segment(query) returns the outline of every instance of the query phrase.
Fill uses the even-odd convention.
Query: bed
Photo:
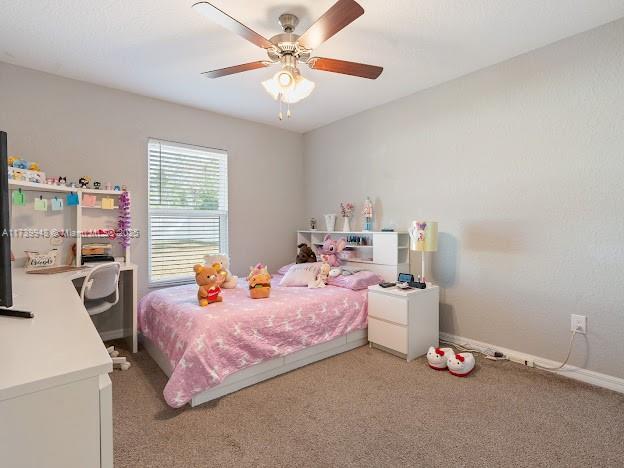
[[[223,291],[223,302],[201,307],[197,304],[197,286],[193,284],[152,291],[139,302],[138,313],[141,343],[169,378],[163,393],[166,402],[172,407],[177,408],[189,404],[195,406],[305,365],[363,345],[367,343],[367,290],[355,291],[333,286],[317,289],[298,287],[279,287],[281,276],[277,275],[272,278],[272,290],[270,298],[253,300],[248,297],[247,284],[241,280],[237,288]]]

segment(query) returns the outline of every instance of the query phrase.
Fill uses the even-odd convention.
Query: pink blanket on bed
[[[350,332],[367,327],[367,312],[366,291],[354,291],[331,286],[319,289],[277,286],[281,277],[275,276],[272,282],[273,286],[270,298],[253,300],[248,297],[246,282],[240,283],[238,289],[223,290],[224,301],[201,308],[197,303],[197,285],[188,285],[163,289],[149,293],[139,302],[138,315],[140,329],[169,359],[173,372],[164,390],[164,398],[171,407],[180,407],[190,401],[193,396],[219,384],[229,375],[256,364],[343,336]]]

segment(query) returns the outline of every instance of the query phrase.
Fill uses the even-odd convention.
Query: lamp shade
[[[413,221],[408,231],[411,239],[410,245],[411,251],[430,252],[437,251],[438,245],[438,222],[422,221]]]

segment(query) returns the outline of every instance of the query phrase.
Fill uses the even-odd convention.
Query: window
[[[228,228],[227,152],[219,150],[151,139],[148,143],[149,175],[149,282],[152,287],[194,281],[193,265],[204,262],[204,255],[228,251]]]

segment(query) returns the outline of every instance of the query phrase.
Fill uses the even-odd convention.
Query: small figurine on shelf
[[[51,185],[56,185],[57,180],[53,177],[49,177],[47,178],[46,179],[46,184]]]
[[[13,167],[14,163],[20,158],[18,158],[14,156],[9,156],[7,159],[8,165],[9,167]]]
[[[28,161],[21,159],[16,159],[13,163],[13,167],[18,169],[27,170],[29,165]]]
[[[110,191],[114,188],[113,187],[111,183],[110,182],[106,182],[104,188],[105,190]]]
[[[37,172],[41,171],[41,169],[38,163],[34,162],[32,162],[31,164],[30,162],[28,169],[32,171],[37,171]]]
[[[67,186],[67,177],[63,176],[59,176],[58,181],[58,185],[61,186]]]
[[[126,185],[122,185],[121,188],[121,190],[125,192],[127,191],[127,187]]]
[[[114,191],[121,191],[121,187],[119,185],[115,185],[114,187]]]
[[[77,188],[77,186],[75,182],[70,182],[68,185],[69,188]]]
[[[101,186],[101,183],[99,181],[95,181],[94,184],[94,189],[99,190],[100,190]]]
[[[316,230],[317,221],[316,218],[311,218],[310,221],[310,226],[311,230]]]
[[[79,187],[82,188],[89,188],[89,185],[91,181],[91,177],[87,176],[83,177],[81,177],[78,182]]]

